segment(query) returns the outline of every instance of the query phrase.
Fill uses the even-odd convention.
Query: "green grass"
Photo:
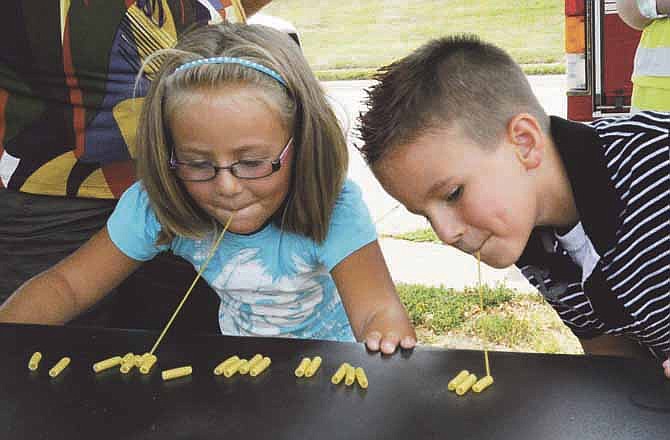
[[[561,346],[560,342],[556,336],[552,334],[548,334],[541,338],[535,338],[531,341],[530,346],[532,351],[542,353],[556,354],[563,353],[564,351]],[[575,352],[569,352],[573,354]]]
[[[347,70],[348,79],[368,78],[375,69],[406,55],[425,42],[451,33],[473,33],[505,49],[522,65],[543,65],[526,69],[539,73],[560,73],[564,71],[564,0],[514,0],[510,1],[488,0],[444,0],[440,1],[418,0],[403,2],[396,0],[372,0],[347,2],[325,1],[282,0],[273,2],[262,11],[291,21],[300,33],[306,57],[314,70],[318,71],[321,79],[341,79],[334,71]]]
[[[401,300],[407,309],[414,326],[422,326],[436,333],[443,333],[447,331],[461,328],[469,315],[479,310],[480,300],[478,292],[473,288],[468,288],[463,291],[458,291],[441,287],[434,287],[417,284],[408,284],[400,283],[397,287]],[[492,288],[486,285],[483,286],[484,308],[494,307],[511,300],[514,292],[502,286]]]
[[[454,343],[462,348],[479,349],[483,347],[498,350],[510,350],[531,352],[579,354],[583,352],[577,339],[561,322],[554,310],[537,294],[522,294],[501,285],[495,287],[483,286],[484,302],[483,312],[480,306],[479,294],[473,287],[460,290],[414,284],[399,284],[397,287],[401,300],[405,306],[416,329],[420,344],[444,347],[452,347]]]
[[[481,316],[474,322],[474,331],[477,336],[484,340],[499,344],[514,346],[529,342],[533,338],[531,326],[528,321],[512,316],[490,314]]]
[[[351,68],[349,69],[341,69],[319,70],[315,71],[315,76],[321,81],[357,80],[368,80],[373,78],[377,69],[375,68]]]
[[[404,233],[391,235],[392,238],[400,239],[415,242],[422,242],[441,243],[441,240],[437,236],[434,231],[430,228],[426,228]]]
[[[544,64],[540,63],[536,64],[527,64],[521,65],[523,72],[527,75],[539,75],[562,74],[566,74],[566,64],[562,63],[554,63]]]
[[[372,68],[352,68],[348,69],[320,70],[315,71],[315,76],[321,81],[359,80],[369,80],[373,78],[377,70]],[[541,75],[562,74],[566,74],[566,67],[564,63],[553,63],[549,64],[526,64],[520,66],[526,75]]]

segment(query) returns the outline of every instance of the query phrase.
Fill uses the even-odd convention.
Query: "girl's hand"
[[[373,241],[342,260],[331,272],[357,340],[364,342],[369,350],[390,354],[394,352],[399,345],[403,348],[413,348],[416,344],[416,336],[408,315],[399,298],[377,241]]]
[[[384,354],[393,354],[399,345],[402,349],[410,349],[414,347],[417,341],[415,332],[409,321],[404,308],[396,306],[397,307],[389,307],[372,314],[366,322],[363,331],[363,340],[370,351],[380,351]]]
[[[402,349],[412,349],[416,344],[416,337],[413,331],[409,334],[402,337],[392,331],[383,334],[376,330],[369,333],[365,336],[365,343],[367,348],[372,351],[380,351],[385,354],[392,354],[396,349],[399,344]],[[669,372],[666,369],[666,374]]]
[[[665,376],[669,379],[670,379],[670,358],[665,361],[664,361],[662,365],[664,369]]]

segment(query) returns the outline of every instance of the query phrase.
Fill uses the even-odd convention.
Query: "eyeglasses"
[[[285,146],[276,160],[263,159],[255,160],[240,160],[228,166],[219,167],[207,162],[187,162],[176,160],[174,146],[172,149],[169,165],[179,179],[184,181],[199,182],[209,181],[215,178],[219,171],[224,170],[230,170],[231,174],[240,179],[245,179],[249,180],[267,177],[280,170],[283,161],[294,138],[290,138]]]

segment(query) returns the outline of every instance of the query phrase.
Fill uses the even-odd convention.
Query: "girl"
[[[65,323],[101,299],[106,293],[146,261],[168,248],[200,270],[223,226],[230,220],[228,230],[202,275],[220,296],[219,325],[223,334],[300,337],[343,341],[364,340],[369,349],[391,354],[399,344],[405,349],[415,346],[415,334],[396,293],[358,187],[346,178],[348,154],[344,137],[318,83],[297,46],[285,34],[260,26],[225,24],[200,28],[184,36],[176,48],[160,51],[146,61],[145,67],[162,62],[144,102],[138,130],[138,172],[140,180],[125,192],[105,228],[72,255],[22,286],[0,309],[0,321],[43,323]]]

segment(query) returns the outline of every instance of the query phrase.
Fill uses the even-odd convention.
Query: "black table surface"
[[[158,333],[142,331],[0,324],[0,345],[4,354],[0,363],[0,439],[251,439],[533,439],[670,439],[670,414],[637,406],[631,396],[646,389],[670,391],[657,362],[601,357],[489,352],[495,384],[480,394],[469,393],[461,397],[447,390],[447,382],[463,368],[483,376],[482,351],[420,348],[388,356],[367,352],[362,344],[271,338],[247,338],[223,336],[188,336],[169,333],[157,351],[159,362],[150,375],[141,375],[136,369],[124,376],[116,368],[95,375],[91,367],[95,361],[126,352],[143,353],[152,347]],[[248,358],[260,352],[273,360],[268,370],[259,376],[213,376],[213,366],[232,354]],[[368,390],[329,383],[334,370],[344,361],[365,368],[370,384]],[[296,378],[293,372],[302,357],[320,355],[324,362],[313,378]],[[159,370],[192,364],[193,375],[163,383]],[[69,367],[55,379],[48,377],[48,369],[64,355],[73,358]],[[31,373],[26,366],[33,351],[42,351],[43,357],[39,370]]]

